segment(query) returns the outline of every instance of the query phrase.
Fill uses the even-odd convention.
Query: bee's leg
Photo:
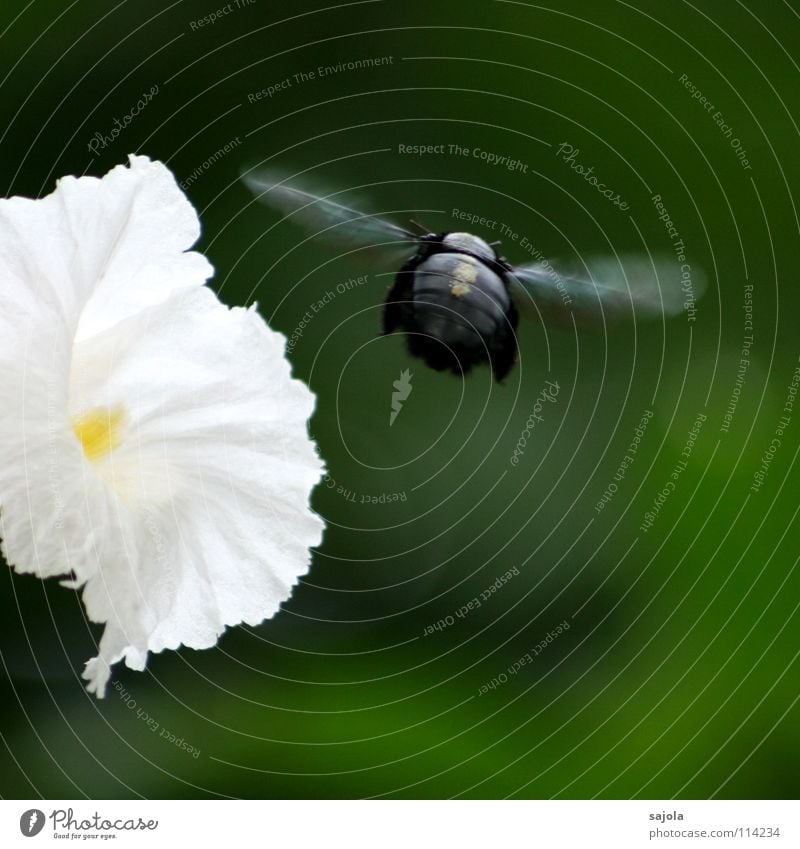
[[[516,331],[518,320],[518,315],[515,307],[512,303],[507,314],[507,321],[500,327],[489,345],[489,359],[495,379],[500,383],[506,377],[516,362],[518,349],[516,337]]]
[[[388,292],[384,306],[382,334],[386,335],[401,329],[408,329],[410,321],[413,315],[413,293],[414,273],[410,267],[413,263],[407,263],[397,274],[392,288]]]

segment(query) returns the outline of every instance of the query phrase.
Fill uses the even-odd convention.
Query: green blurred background
[[[796,798],[798,791],[798,469],[799,405],[759,491],[749,490],[777,426],[798,360],[798,146],[800,22],[794,2],[657,2],[475,2],[233,3],[215,23],[195,24],[225,4],[38,0],[0,10],[0,162],[3,194],[44,195],[63,174],[102,174],[134,151],[162,160],[183,180],[205,226],[201,246],[218,270],[213,285],[228,304],[257,303],[272,326],[290,335],[311,305],[348,278],[368,274],[367,282],[338,294],[315,315],[290,353],[295,371],[319,396],[311,428],[330,471],[313,500],[329,526],[310,573],[274,621],[229,631],[214,650],[152,656],[146,673],[117,672],[125,699],[112,687],[102,703],[85,694],[78,676],[101,630],[85,622],[79,597],[51,582],[3,573],[0,792],[5,797],[645,797]],[[660,194],[686,246],[687,261],[709,277],[696,317],[580,334],[529,324],[520,328],[520,364],[502,386],[482,368],[464,381],[410,361],[400,337],[378,338],[380,306],[398,261],[371,251],[342,252],[256,204],[238,180],[241,169],[261,164],[357,199],[366,211],[420,220],[432,230],[458,229],[456,207],[503,223],[553,258],[616,250],[670,253],[673,244],[651,198]],[[509,155],[529,167],[516,173],[469,156],[400,154],[397,144],[443,144]],[[744,328],[744,286],[753,285],[754,344],[733,419],[726,433],[723,418],[736,385]],[[690,459],[652,527],[643,532],[644,515],[670,478],[699,413],[706,416]],[[626,212],[611,204],[556,154],[563,142],[630,206]],[[515,468],[509,460],[546,379],[560,383]],[[654,411],[635,459],[602,512],[596,509],[647,410]],[[95,155],[88,147],[156,85],[159,91],[134,121]],[[413,390],[391,429],[388,422],[393,381],[410,367]],[[379,65],[300,80],[294,74],[371,57],[392,57]],[[514,675],[507,670],[565,620],[571,625]],[[511,570],[511,579],[464,617],[454,614]],[[712,115],[717,110],[747,153],[747,170]],[[503,250],[513,262],[527,259],[519,244],[504,238]],[[710,113],[681,81],[683,75],[715,106]],[[288,78],[291,83],[270,97],[248,97]]]

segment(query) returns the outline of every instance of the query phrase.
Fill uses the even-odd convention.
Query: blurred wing
[[[300,224],[317,236],[323,236],[351,246],[370,246],[388,243],[407,242],[418,242],[417,236],[385,220],[342,205],[329,199],[283,183],[275,174],[262,172],[243,174],[242,179],[259,201],[274,208]]]
[[[544,262],[516,267],[510,275],[512,295],[519,310],[529,318],[571,326],[573,315],[577,325],[601,325],[605,322],[627,319],[642,319],[675,316],[700,298],[705,289],[705,275],[698,269],[692,269],[689,278],[684,279],[680,266],[673,257],[630,254],[618,256],[594,256],[586,259],[577,270]]]

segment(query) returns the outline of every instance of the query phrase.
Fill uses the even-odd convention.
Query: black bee
[[[315,231],[314,235],[331,237],[360,246],[413,246],[415,252],[401,267],[386,298],[383,315],[383,333],[405,332],[409,352],[436,370],[465,374],[476,364],[489,363],[497,381],[507,376],[517,358],[516,330],[520,313],[536,320],[572,326],[589,323],[604,326],[608,319],[669,316],[682,311],[685,299],[678,267],[671,258],[630,255],[589,258],[582,263],[583,272],[555,268],[548,260],[514,267],[494,249],[499,242],[489,243],[477,236],[466,232],[413,233],[389,221],[357,211],[325,196],[316,195],[264,173],[242,177],[259,201],[278,209]],[[693,281],[693,298],[698,298],[704,285],[698,271]]]

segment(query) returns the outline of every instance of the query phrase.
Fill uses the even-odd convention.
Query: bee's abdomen
[[[457,253],[439,253],[428,258],[417,267],[414,273],[413,295],[414,309],[420,328],[424,333],[427,326],[432,333],[443,332],[445,342],[449,333],[460,341],[468,341],[471,333],[475,337],[474,344],[482,344],[482,340],[493,335],[499,326],[506,323],[510,300],[505,284],[495,272],[471,256]]]
[[[414,268],[410,307],[406,312],[405,329],[409,332],[408,343],[411,353],[422,358],[434,369],[465,373],[474,365],[488,361],[498,378],[503,378],[513,363],[516,351],[515,330],[517,317],[504,282],[496,272],[472,256],[444,251],[428,257]]]

